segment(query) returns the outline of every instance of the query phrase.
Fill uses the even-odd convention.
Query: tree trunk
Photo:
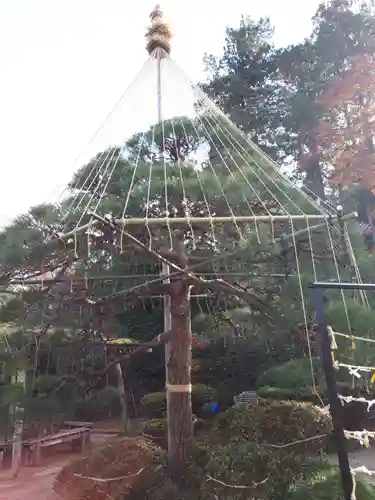
[[[325,193],[324,186],[322,169],[320,163],[320,156],[319,149],[317,144],[316,137],[312,133],[308,133],[308,143],[310,151],[310,155],[309,162],[305,170],[306,174],[305,184],[309,189],[313,193],[317,196],[322,200],[326,199]]]
[[[119,362],[115,366],[116,370],[117,382],[119,396],[121,409],[121,420],[123,429],[126,433],[128,431],[129,423],[127,407],[127,400],[126,395],[123,378],[122,368]]]
[[[319,161],[313,159],[311,164],[306,170],[306,176],[305,183],[308,188],[312,192],[322,200],[326,199],[325,198],[325,194],[324,189],[323,177]]]
[[[168,347],[169,359],[167,359],[168,379],[167,387],[168,395],[167,401],[168,421],[168,461],[172,475],[178,480],[183,478],[185,465],[190,457],[193,434],[191,394],[191,344],[192,340],[191,327],[190,284],[182,278],[174,281],[171,296],[171,312],[172,334]]]

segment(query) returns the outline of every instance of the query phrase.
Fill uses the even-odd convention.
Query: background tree
[[[326,178],[322,169],[323,165],[314,131],[321,115],[318,99],[325,90],[331,79],[345,71],[348,60],[355,56],[367,53],[374,49],[375,19],[367,4],[344,0],[334,0],[320,5],[313,19],[314,25],[312,34],[305,42],[280,51],[279,66],[285,80],[291,90],[290,111],[288,118],[284,123],[286,131],[286,138],[292,141],[288,150],[299,164],[299,171],[303,176],[306,186],[321,198],[325,197]]]
[[[329,177],[330,183],[344,189],[354,184],[359,184],[370,191],[375,188],[374,141],[374,135],[375,127],[373,118],[375,109],[374,59],[372,55],[366,54],[348,60],[347,69],[342,74],[331,81],[319,98],[319,103],[321,107],[322,117],[316,130],[319,149],[324,159],[332,168]]]
[[[231,119],[235,124],[248,134],[268,153],[277,158],[280,152],[278,147],[279,135],[283,135],[282,125],[284,117],[285,86],[280,85],[278,78],[278,70],[274,46],[272,40],[273,31],[269,19],[262,19],[255,21],[248,17],[241,19],[239,28],[227,28],[224,50],[222,56],[206,55],[205,60],[207,80],[201,87]]]
[[[323,163],[313,130],[321,116],[317,100],[331,78],[345,71],[348,59],[354,56],[372,52],[374,47],[375,19],[369,6],[370,2],[358,2],[347,0],[334,0],[320,5],[313,20],[313,30],[310,36],[302,43],[275,50],[272,41],[272,31],[269,20],[255,21],[245,17],[241,20],[240,27],[228,29],[225,48],[222,56],[206,56],[207,80],[203,87],[219,106],[272,157],[282,161],[294,169],[297,177],[302,178],[306,186],[320,198],[324,198],[327,181],[322,170]]]

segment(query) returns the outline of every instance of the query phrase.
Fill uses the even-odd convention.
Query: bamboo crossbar
[[[296,220],[328,220],[330,215],[320,214],[315,215],[277,215],[273,216],[267,215],[255,216],[229,216],[195,217],[175,217],[147,218],[115,219],[113,221],[116,225],[125,227],[135,225],[157,226],[164,225],[172,227],[175,225],[187,224],[186,225],[192,224],[196,225],[203,224],[215,224],[257,222],[276,222]]]
[[[287,221],[292,222],[301,220],[312,221],[337,221],[339,217],[325,214],[315,214],[311,215],[279,215],[271,216],[267,215],[261,216],[216,217],[181,217],[171,218],[167,217],[159,218],[146,218],[114,219],[114,224],[120,227],[135,226],[133,225],[157,226],[164,225],[172,227],[176,225],[184,224],[188,226],[192,224],[196,225],[203,224],[215,224],[253,222],[270,222],[268,223]],[[98,225],[98,220],[93,220],[86,224],[61,235],[57,238],[46,243],[63,241]],[[359,215],[355,212],[341,216],[341,221],[346,221],[356,219]],[[88,215],[94,218],[96,214],[90,212]],[[319,227],[317,226],[311,226],[310,231]],[[324,224],[319,224],[322,228]],[[308,230],[303,229],[304,232]]]

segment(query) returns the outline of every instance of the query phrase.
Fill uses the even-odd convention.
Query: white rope
[[[375,405],[375,400],[369,400],[363,397],[344,396],[339,394],[338,396],[340,400],[346,403],[356,402],[366,404],[367,406],[367,411],[369,412],[371,408],[371,407]]]
[[[292,233],[292,238],[294,249],[295,255],[297,276],[300,293],[302,309],[304,320],[304,324],[308,348],[310,369],[312,381],[312,385],[314,394],[318,395],[320,400],[320,397],[316,388],[315,377],[313,362],[311,343],[310,336],[307,324],[308,324],[307,315],[301,276],[300,271],[296,239],[295,234],[293,221],[291,218],[290,222]],[[322,405],[323,405],[322,399],[321,401]]]
[[[222,186],[222,182],[219,178],[209,158],[208,157],[207,162],[207,163],[210,167],[217,184],[218,187],[221,192],[227,206],[228,210],[230,214],[233,219],[234,224],[242,240],[242,234],[240,229],[236,221],[236,217],[234,213],[231,205],[228,199]],[[195,124],[192,120],[192,125],[195,131],[197,137],[199,138],[199,133]],[[220,155],[224,164],[225,164],[226,168],[228,169],[228,168],[225,161],[221,155]],[[198,120],[201,121],[201,120],[198,113]],[[220,153],[216,147],[216,151],[220,154]]]
[[[356,377],[357,378],[361,378],[361,376],[360,372],[365,372],[367,373],[375,371],[375,367],[369,366],[364,366],[352,365],[343,363],[336,361],[334,361],[334,367],[335,369],[344,368],[348,370],[350,375],[352,375]]]
[[[216,239],[215,228],[213,222],[213,217],[211,213],[210,205],[207,198],[199,172],[200,171],[196,168],[194,168],[196,176],[201,192],[206,208],[212,233],[213,245],[214,249],[216,249],[216,244],[217,240]],[[182,119],[180,119],[180,122],[186,139],[188,138],[184,123]]]
[[[201,96],[201,100],[206,103],[207,107],[213,111],[216,116],[224,118],[226,123],[241,136],[248,145],[273,167],[276,175],[287,185],[292,187],[298,191],[301,196],[313,206],[319,213],[324,214],[326,211],[301,189],[293,185],[288,177],[281,172],[279,165],[267,155],[240,130],[216,105],[185,73],[174,61],[175,68],[181,73],[185,80],[188,80],[192,89],[196,91]],[[267,173],[260,167],[264,174],[269,177]],[[247,153],[248,153],[241,145],[240,147]],[[270,182],[274,182],[272,178],[270,178]]]
[[[298,191],[300,195],[306,199],[319,213],[324,214],[324,210],[297,187],[291,183],[290,179],[281,174],[279,166],[268,157],[241,131],[229,119],[213,102],[207,95],[190,81],[193,89],[199,94],[201,99],[205,102],[207,106],[212,112],[211,117],[215,119],[221,127],[237,143],[238,147],[242,149],[247,156],[250,153],[240,144],[236,138],[228,129],[224,128],[223,124],[219,119],[220,116],[224,118],[226,123],[244,139],[247,145],[251,147],[253,151],[257,152],[261,158],[265,159],[270,164],[273,166],[275,172],[275,176],[282,180],[283,184],[292,187]],[[295,201],[288,195],[281,188],[275,181],[256,161],[253,157],[249,157],[249,158],[269,181],[291,202],[300,213],[303,213],[301,209]],[[243,160],[250,166],[248,161],[238,151]],[[254,175],[258,174],[253,170]],[[180,71],[183,71],[179,68]]]
[[[353,439],[358,440],[360,444],[368,448],[370,444],[370,438],[373,439],[375,438],[375,432],[365,430],[359,431],[352,431],[344,430],[345,437],[348,439]]]
[[[143,73],[149,69],[150,65],[148,58],[142,66],[138,73],[125,90],[115,104],[106,117],[90,138],[87,147],[90,145],[107,124],[112,116],[113,116],[121,104],[123,106],[124,99],[128,97],[132,88],[135,88],[138,83],[143,77]],[[90,177],[97,164],[94,164],[87,176],[79,192],[75,194],[71,203],[66,213],[62,218],[62,222],[69,218],[77,209],[77,208],[72,211],[76,201],[87,181]],[[66,186],[58,198],[57,203],[61,201],[65,193],[69,190],[74,191],[80,184],[85,173],[83,170],[81,174],[76,180],[75,185],[70,188]],[[82,151],[73,163],[73,166],[77,164],[81,159],[83,155]],[[102,151],[97,160],[98,162],[106,151]]]
[[[89,197],[85,207],[75,227],[79,227],[80,224],[87,212],[101,185],[102,180],[104,177],[110,166],[117,148],[113,147],[108,149],[105,157],[99,166],[99,159],[93,159],[93,169],[91,169],[86,178],[86,180],[90,178],[90,174],[96,166],[98,167],[95,176],[93,176],[91,181],[89,185],[84,193],[78,203],[72,211],[71,209],[71,215],[75,214],[79,209],[81,205],[86,198],[86,195],[90,193],[92,188],[97,181],[97,185],[96,187]],[[68,224],[70,220],[68,220],[64,229],[66,230]],[[102,154],[98,157],[101,158]]]
[[[252,175],[254,175],[263,187],[279,206],[283,209],[285,214],[289,215],[289,211],[270,189],[254,168],[252,168],[251,164],[252,162],[266,178],[267,180],[271,182],[282,195],[295,206],[299,213],[303,214],[302,210],[294,200],[281,189],[281,188],[269,174],[265,172],[252,156],[249,155],[249,151],[244,150],[248,157],[247,159],[237,150],[238,154],[244,162],[250,169]],[[251,183],[237,163],[234,164],[241,175],[246,181],[249,186],[251,186]],[[228,133],[241,148],[241,146],[233,135]],[[206,116],[206,120],[214,131],[214,128]],[[222,125],[217,117],[217,124],[222,127]],[[233,144],[229,138],[229,140],[233,147]]]
[[[151,204],[150,200],[151,198],[152,172],[153,174],[154,157],[155,156],[151,155],[149,167],[148,177],[147,196],[146,207],[146,211],[145,216],[147,221],[149,217],[149,211]],[[152,249],[153,243],[152,238],[152,234],[149,226],[146,221],[146,228],[148,233],[149,239],[149,248]],[[152,128],[151,137],[152,135],[151,142],[152,146],[155,142],[155,124]],[[153,299],[151,298],[152,306],[153,304]]]
[[[92,212],[96,213],[106,192],[113,175],[113,174],[120,159],[122,147],[125,145],[126,141],[118,148],[114,148],[111,157],[108,161],[106,167],[98,184],[86,206],[76,226],[79,227],[84,217],[87,213],[90,207],[91,203],[95,197],[98,191],[101,184],[101,181],[107,177],[107,179],[103,186],[97,202]],[[113,161],[116,151],[118,152],[116,159]],[[112,168],[110,168],[112,163],[113,163]]]
[[[101,174],[102,170],[107,163],[109,156],[115,152],[115,148],[111,148],[101,152],[98,157],[92,160],[92,166],[87,173],[84,168],[76,183],[76,186],[79,186],[79,182],[82,178],[85,173],[87,174],[85,179],[83,183],[80,188],[72,188],[72,191],[79,189],[75,195],[66,212],[63,216],[62,221],[66,221],[64,228],[64,232],[66,231],[71,220],[71,216],[75,214],[79,209],[85,199],[87,194],[89,194],[92,187]],[[80,199],[78,198],[80,194],[82,195]],[[91,182],[88,183],[91,177]],[[104,155],[106,157],[103,159]],[[95,169],[96,172],[94,176]],[[76,204],[77,198],[78,202]]]
[[[334,249],[334,245],[332,236],[331,231],[331,227],[329,221],[326,220],[325,223],[327,228],[328,236],[331,247],[333,251],[332,254],[338,282],[340,282],[341,278],[340,271],[336,256]],[[343,290],[341,289],[340,291],[344,307],[345,314],[348,325],[349,330],[350,332],[352,331],[348,310],[345,295]]]
[[[173,246],[173,241],[172,230],[169,221],[170,213],[169,215],[168,198],[168,185],[167,164],[165,150],[164,151],[165,143],[165,128],[164,121],[162,113],[162,103],[161,101],[162,97],[162,93],[161,88],[157,90],[161,92],[158,96],[160,109],[158,109],[158,120],[160,120],[161,129],[162,135],[162,156],[164,171],[164,186],[165,208],[165,215],[168,221],[167,225],[169,237],[170,248],[174,247]],[[161,69],[159,68],[160,73],[159,74],[160,84],[160,88],[162,84],[161,75]],[[161,64],[161,60],[159,58],[158,62],[159,66]]]
[[[355,473],[360,473],[365,474],[371,476],[375,475],[375,471],[368,470],[366,466],[362,465],[363,466],[358,466],[354,468],[351,468],[352,473],[357,474]]]
[[[142,147],[144,142],[145,136],[145,131],[142,135],[138,146],[139,146],[136,159],[135,164],[133,167],[132,178],[131,176],[130,186],[128,187],[126,199],[124,205],[122,216],[122,219],[126,218],[125,217],[128,206],[129,201],[132,193],[134,183],[139,164],[139,160],[141,155]],[[125,225],[122,225],[122,227],[120,239],[120,244],[121,250],[122,252],[123,242],[123,234],[125,229]]]
[[[192,384],[188,384],[182,385],[172,384],[166,383],[166,389],[168,392],[175,393],[191,393],[192,389]]]
[[[361,337],[357,336],[334,331],[335,332],[333,332],[335,336],[338,336],[349,339],[350,340],[354,340],[366,342],[371,343],[375,343],[375,339],[371,338]]]
[[[269,216],[272,217],[272,215],[265,203],[262,200],[259,194],[255,189],[238,165],[236,161],[233,156],[225,145],[215,129],[206,117],[204,117],[228,155],[232,160],[237,169],[256,198],[261,205]],[[226,161],[217,147],[215,143],[213,143],[215,148],[230,176],[234,182],[238,182],[232,171],[229,167]],[[247,205],[251,214],[251,215],[255,217],[255,214],[249,201],[243,194],[241,190],[241,195],[244,201]],[[258,241],[260,244],[260,239],[258,227],[256,219],[254,221],[255,229]],[[197,118],[210,137],[210,135],[201,118],[199,114]],[[211,168],[213,168],[212,165],[211,163]]]
[[[74,477],[76,477],[80,479],[89,480],[93,482],[101,483],[105,483],[121,481],[125,480],[129,478],[133,478],[137,476],[142,473],[145,468],[145,466],[138,471],[136,473],[112,478],[101,478],[86,476],[76,473],[75,472]]]
[[[185,187],[183,175],[180,155],[178,153],[178,148],[177,139],[175,131],[174,122],[172,118],[171,122],[172,130],[177,156],[177,163],[178,165],[181,184],[182,194],[183,194],[184,210],[185,217],[187,218],[187,222],[191,233],[193,243],[193,247],[195,247],[195,241],[194,230],[191,224],[190,219],[191,214],[188,205],[188,196],[187,198]],[[185,139],[187,144],[189,143],[188,136],[187,138],[185,134]]]

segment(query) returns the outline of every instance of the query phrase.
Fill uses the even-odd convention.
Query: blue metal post
[[[324,300],[323,289],[317,287],[313,289],[314,294],[316,317],[317,321],[321,348],[321,353],[327,388],[327,394],[330,406],[330,411],[332,419],[333,433],[335,440],[343,491],[345,500],[353,500],[353,479],[350,466],[347,448],[347,442],[344,431],[341,402],[338,396],[336,377],[332,354],[330,338],[325,321],[324,312]]]

